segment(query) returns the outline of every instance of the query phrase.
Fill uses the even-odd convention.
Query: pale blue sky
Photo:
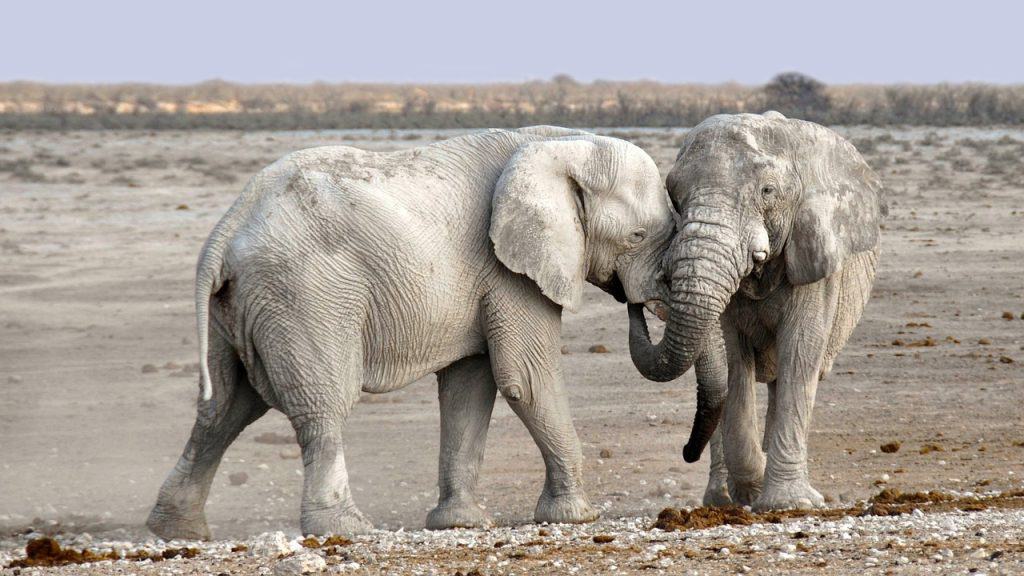
[[[55,82],[124,82],[190,83],[212,78],[243,82],[486,82],[546,79],[562,71],[582,80],[604,79],[715,83],[729,81],[759,85],[779,71],[798,70],[830,83],[1024,82],[1024,2],[973,0],[959,3],[861,0],[829,1],[696,2],[505,0],[311,2],[296,0],[276,3],[178,0],[146,1],[68,1],[24,0],[4,3],[0,50],[0,81],[22,79]]]

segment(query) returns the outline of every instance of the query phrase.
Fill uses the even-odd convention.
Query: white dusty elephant
[[[481,132],[410,150],[382,154],[337,145],[292,153],[258,173],[212,232],[199,259],[196,284],[202,392],[193,431],[181,457],[164,484],[146,525],[159,537],[208,538],[204,506],[220,458],[242,429],[273,407],[291,419],[305,464],[300,526],[304,534],[352,534],[370,528],[350,494],[342,446],[345,420],[361,392],[381,393],[399,389],[428,374],[437,373],[441,416],[439,503],[427,516],[429,528],[481,526],[490,522],[476,500],[476,484],[496,391],[500,391],[535,439],[546,465],[546,481],[534,513],[536,521],[583,522],[597,518],[581,485],[581,447],[570,417],[560,364],[561,309],[577,309],[585,280],[635,304],[664,298],[662,259],[674,231],[673,211],[654,161],[639,148],[621,140],[552,127]]]
[[[689,132],[667,180],[669,193],[682,220],[665,261],[671,287],[665,338],[656,346],[650,343],[642,306],[630,304],[631,354],[638,369],[648,378],[665,381],[678,377],[696,362],[699,407],[683,458],[693,463],[712,439],[711,475],[704,502],[709,505],[749,504],[758,510],[822,506],[824,498],[809,483],[807,467],[807,436],[818,380],[826,374],[859,320],[872,288],[879,251],[880,221],[887,212],[879,179],[849,142],[822,126],[769,112],[763,115],[722,115],[709,118]],[[768,383],[768,411],[764,435],[758,434],[754,379]]]

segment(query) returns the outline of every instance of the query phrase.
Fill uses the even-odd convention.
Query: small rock
[[[972,552],[967,556],[970,558],[979,560],[988,559],[989,553],[983,548],[978,548]]]
[[[607,347],[601,344],[597,344],[589,347],[587,352],[594,353],[608,353],[611,351]]]
[[[978,344],[981,345],[988,345],[992,344],[992,340],[986,337],[983,337],[978,340]]]
[[[23,380],[20,376],[14,375],[10,375],[12,376],[8,376],[7,381],[8,384],[18,384],[22,382]]]
[[[893,441],[881,445],[880,448],[881,452],[886,453],[894,453],[898,452],[901,446],[901,442],[897,441]]]
[[[144,374],[148,374],[157,373],[158,369],[155,365],[151,364],[146,364],[142,366],[141,371]]]
[[[1008,356],[1003,355],[1005,356],[1000,356],[1000,362],[1006,364],[1010,364],[1014,363],[1014,359]]]
[[[566,355],[567,355],[571,354],[570,350],[568,346],[569,345],[563,345],[561,348],[561,354]]]
[[[604,534],[601,534],[593,536],[593,542],[600,544],[604,544],[609,543],[615,540],[615,536],[611,535]]]
[[[189,210],[190,209],[188,205],[183,203],[178,205],[177,205],[175,209],[181,211]]]
[[[317,554],[305,552],[284,559],[277,563],[274,568],[274,576],[300,576],[306,574],[318,573],[326,570],[327,566],[325,559]]]
[[[242,485],[246,483],[249,477],[247,473],[242,471],[230,474],[228,478],[231,485],[234,486],[238,486]]]
[[[247,543],[249,556],[276,558],[291,553],[292,551],[289,541],[282,531],[261,534]]]
[[[602,448],[599,453],[599,457],[603,459],[608,459],[612,458],[613,454],[611,450],[607,448]]]
[[[1015,319],[1015,315],[1011,312],[1009,311],[1004,311],[1002,314],[1002,318],[1006,320],[1011,320]]]

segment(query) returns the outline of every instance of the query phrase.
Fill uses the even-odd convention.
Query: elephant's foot
[[[179,539],[192,540],[211,540],[211,534],[204,515],[187,517],[175,511],[158,505],[150,512],[145,525],[153,534],[165,540]]]
[[[733,501],[730,495],[727,475],[723,474],[712,474],[710,478],[703,497],[703,506],[708,507],[724,507],[733,505]]]
[[[756,511],[821,508],[826,505],[823,496],[804,479],[797,480],[767,483],[759,498],[753,503],[752,508]]]
[[[487,528],[493,525],[492,518],[472,499],[452,498],[441,502],[432,510],[428,514],[425,528],[433,530],[456,528]]]
[[[728,493],[732,503],[739,506],[745,506],[752,505],[759,498],[762,493],[762,479],[740,480],[734,478],[730,476],[727,481]]]
[[[341,507],[302,511],[300,523],[303,534],[324,535],[353,536],[370,532],[374,527],[359,510],[353,505]]]
[[[581,491],[569,494],[557,496],[550,496],[546,491],[541,495],[535,510],[534,518],[537,523],[586,523],[595,521],[599,518],[599,514],[591,505],[585,493]]]

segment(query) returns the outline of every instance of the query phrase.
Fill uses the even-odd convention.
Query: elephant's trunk
[[[639,305],[630,305],[630,350],[635,366],[648,380],[667,381],[677,378],[687,371],[696,361],[699,369],[707,372],[707,377],[699,378],[697,413],[684,456],[687,461],[696,461],[717,425],[724,403],[727,382],[724,373],[724,354],[720,326],[720,317],[749,267],[749,263],[728,227],[710,223],[685,226],[673,247],[672,294],[669,304],[670,313],[663,340],[655,346],[651,343],[642,309]]]

